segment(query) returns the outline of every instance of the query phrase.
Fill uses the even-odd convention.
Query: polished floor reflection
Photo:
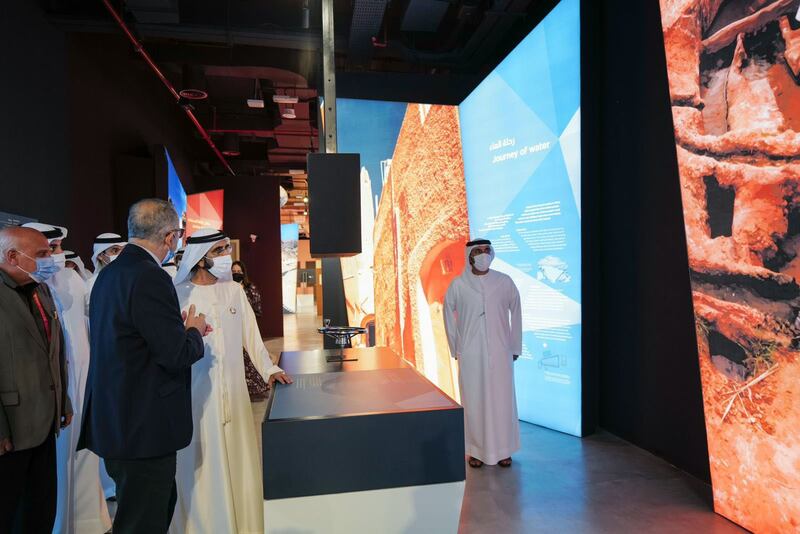
[[[582,439],[522,422],[521,427],[522,450],[514,457],[514,465],[509,469],[485,466],[479,469],[467,468],[467,482],[459,534],[559,533],[660,534],[741,533],[745,531],[712,511],[710,487],[643,450],[602,431]],[[267,340],[266,345],[275,359],[282,350],[313,350],[322,348],[322,336],[315,331],[321,324],[321,318],[313,315],[285,315],[285,337]]]
[[[521,427],[522,449],[515,457],[512,468],[487,467],[468,470],[465,498],[459,534],[572,533],[634,533],[661,534],[740,533],[745,531],[712,511],[710,487],[641,449],[602,431],[581,439],[522,422]]]
[[[265,344],[275,362],[282,351],[309,350],[323,349],[323,336],[317,332],[317,329],[322,326],[322,318],[313,314],[284,314],[284,337],[280,338],[269,338],[265,340]]]

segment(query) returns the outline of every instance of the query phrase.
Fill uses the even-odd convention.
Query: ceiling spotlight
[[[303,215],[308,215],[308,211],[306,210],[304,210]]]
[[[238,135],[234,133],[229,132],[224,134],[222,142],[222,148],[221,150],[223,155],[235,157],[241,155],[240,148],[240,140]]]
[[[281,117],[287,119],[296,119],[296,114],[294,108],[288,107],[283,110]]]
[[[308,204],[309,200],[307,196],[304,196],[303,199],[303,203]]]

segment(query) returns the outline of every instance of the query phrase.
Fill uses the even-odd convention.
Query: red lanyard
[[[45,330],[47,338],[47,343],[49,344],[51,338],[51,334],[50,323],[47,314],[44,309],[42,305],[38,295],[34,289],[33,294],[33,299],[37,307],[44,325]]]

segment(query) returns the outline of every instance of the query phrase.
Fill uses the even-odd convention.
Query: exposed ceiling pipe
[[[180,104],[180,96],[172,84],[166,77],[158,66],[146,51],[141,43],[133,34],[127,26],[120,15],[111,4],[111,0],[103,0],[103,4],[131,43],[137,53],[139,53],[151,69],[162,82],[172,95],[176,102]],[[209,134],[199,121],[189,106],[180,105],[189,119],[220,161],[229,174],[235,176],[235,173],[226,159],[215,144]]]

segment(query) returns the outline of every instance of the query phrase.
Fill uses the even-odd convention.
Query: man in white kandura
[[[243,346],[248,352],[257,370],[270,384],[276,382],[291,383],[291,379],[277,366],[273,365],[261,337],[254,313],[241,286],[232,279],[231,241],[219,230],[201,229],[189,238],[175,281],[178,298],[182,310],[194,305],[199,313],[204,313],[214,330],[204,338],[206,356],[192,367],[192,393],[194,432],[190,445],[177,453],[177,505],[170,530],[172,534],[195,533],[262,533],[264,529],[262,476],[252,411],[245,377]]]
[[[93,276],[87,281],[87,287],[86,314],[88,317],[88,308],[89,298],[98,275],[102,269],[116,259],[121,251],[127,244],[119,234],[113,233],[102,233],[95,238],[93,245],[93,250],[92,261],[94,268]]]
[[[82,416],[83,399],[90,359],[90,351],[86,319],[84,315],[84,301],[87,289],[84,281],[76,271],[65,267],[66,255],[61,246],[67,235],[67,229],[40,223],[28,223],[23,226],[38,230],[48,238],[53,257],[60,270],[46,282],[54,298],[61,321],[67,366],[68,393],[73,405],[73,424],[62,430],[57,439],[57,485],[58,491],[57,512],[53,533],[64,534],[82,533],[91,534],[103,534],[112,527],[101,485],[99,471],[99,458],[89,450],[76,451]]]
[[[86,283],[92,275],[91,271],[87,270],[80,256],[76,253],[70,250],[64,250],[66,261],[65,267],[75,270]]]
[[[505,274],[489,269],[495,253],[489,240],[480,239],[467,243],[466,254],[467,261],[463,274],[452,282],[446,294],[444,306],[445,328],[452,357],[458,360],[461,398],[465,416],[465,444],[470,466],[477,468],[484,464],[510,467],[512,454],[520,448],[519,427],[516,402],[513,365],[522,351],[522,339],[520,295],[512,279]]]

